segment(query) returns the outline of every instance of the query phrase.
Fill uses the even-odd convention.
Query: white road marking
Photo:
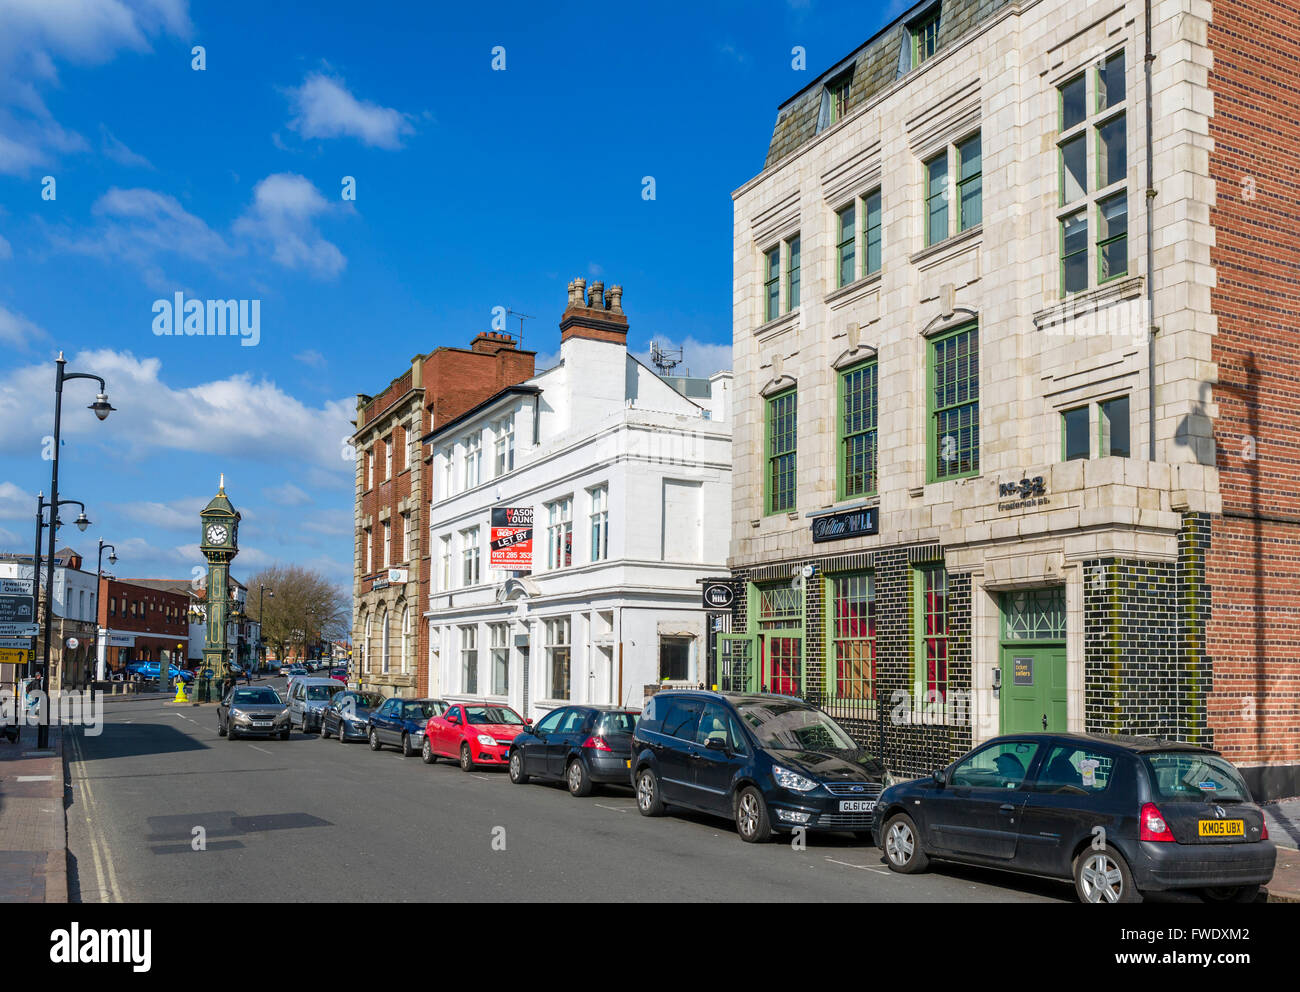
[[[85,819],[96,876],[99,881],[99,895],[102,902],[123,902],[107,841],[100,839],[91,811],[95,803],[89,778],[83,774],[78,780],[85,809]],[[72,744],[76,763],[81,766],[84,762],[79,734],[71,733],[67,738]]]
[[[474,774],[473,777],[477,778],[483,781],[493,781],[493,778],[485,775],[478,774]]]
[[[889,869],[877,866],[859,865],[841,861],[826,856],[825,860],[830,863],[859,870],[864,870],[886,876],[894,875]]]
[[[22,775],[16,777],[16,782],[29,782],[52,781],[53,776],[49,775],[35,775],[21,776]]]
[[[253,749],[265,754],[272,755],[272,752],[266,750],[255,745],[250,744],[249,746]]]
[[[599,803],[592,803],[597,807],[622,813],[635,808],[635,806],[631,805],[624,807],[617,807],[609,806]]]

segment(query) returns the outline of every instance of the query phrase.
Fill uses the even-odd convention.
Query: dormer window
[[[852,75],[851,70],[836,78],[826,85],[823,91],[821,110],[819,114],[817,129],[818,133],[843,119],[847,112]]]
[[[940,8],[937,4],[932,10],[909,25],[912,47],[912,66],[917,67],[934,55],[937,49],[940,24]]]

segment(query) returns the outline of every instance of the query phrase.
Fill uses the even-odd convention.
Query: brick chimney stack
[[[602,281],[595,280],[588,289],[586,279],[578,278],[568,283],[568,304],[560,322],[561,342],[575,337],[626,345],[628,322],[621,305],[622,286],[610,286],[607,291]]]
[[[517,346],[516,340],[509,334],[491,331],[478,333],[471,343],[471,351],[488,354],[496,354],[504,350],[514,350]]]

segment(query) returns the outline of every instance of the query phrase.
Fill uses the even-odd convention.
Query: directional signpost
[[[11,649],[29,649],[33,647],[31,639],[38,636],[32,579],[0,578],[0,648]]]

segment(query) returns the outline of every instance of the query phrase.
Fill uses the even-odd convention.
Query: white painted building
[[[567,701],[641,706],[647,687],[658,683],[699,684],[707,679],[708,632],[699,579],[724,575],[730,524],[731,474],[730,371],[704,379],[666,379],[628,354],[620,288],[593,283],[588,298],[584,279],[573,282],[562,321],[560,364],[492,397],[422,439],[431,447],[433,490],[430,519],[429,681],[418,688],[445,699],[501,701],[534,718]],[[533,513],[532,569],[518,572],[490,568],[491,508],[530,507]],[[367,670],[377,670],[390,655],[381,644],[365,644],[360,656]]]

